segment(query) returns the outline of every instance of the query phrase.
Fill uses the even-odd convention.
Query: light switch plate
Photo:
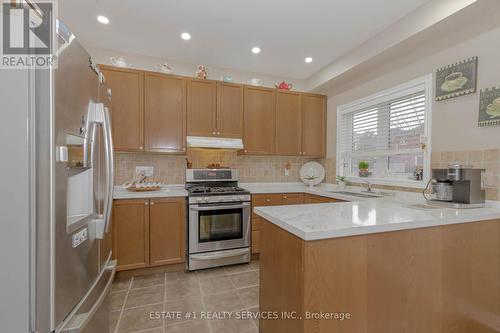
[[[154,173],[154,167],[152,166],[136,166],[135,174],[138,175],[142,175],[148,177],[152,177]]]

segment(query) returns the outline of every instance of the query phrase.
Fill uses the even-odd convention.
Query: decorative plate
[[[300,172],[300,178],[305,184],[310,185],[317,185],[323,181],[325,177],[325,171],[324,167],[320,164],[316,162],[308,162],[301,167]]]

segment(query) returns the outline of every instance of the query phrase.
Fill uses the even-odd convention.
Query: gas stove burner
[[[244,189],[239,187],[230,186],[224,187],[198,186],[195,186],[190,188],[189,189],[190,194],[222,194],[239,193],[248,192]]]

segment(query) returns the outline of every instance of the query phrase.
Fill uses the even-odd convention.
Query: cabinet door
[[[188,109],[187,132],[189,136],[216,136],[216,100],[217,86],[215,81],[192,79],[188,79]]]
[[[145,73],[145,127],[146,149],[151,152],[178,153],[184,153],[186,145],[185,131],[186,123],[186,83],[184,78],[153,73]]]
[[[151,199],[150,206],[150,261],[151,265],[160,265],[165,264],[180,263],[185,261],[185,231],[186,227],[185,198],[169,198],[167,199]]]
[[[113,210],[113,251],[117,260],[117,270],[123,270],[141,268],[148,266],[149,262],[149,200],[115,200]]]
[[[275,90],[267,88],[245,86],[244,109],[244,153],[258,155],[273,155],[275,150],[275,114],[276,110],[275,105]]]
[[[111,90],[112,94],[112,129],[114,149],[118,151],[144,151],[144,146],[143,123],[144,120],[143,97],[143,83],[144,79],[143,72],[135,70],[125,69],[101,65],[100,67],[106,79],[106,83]]]
[[[312,157],[325,157],[326,135],[326,97],[321,95],[309,94],[302,94],[302,155]]]
[[[252,254],[256,254],[260,253],[260,247],[261,231],[259,230],[254,230],[252,231],[251,248],[251,252]]]
[[[276,112],[276,155],[283,155],[296,156],[300,155],[301,149],[301,94],[296,92],[281,91],[277,91]]]
[[[251,201],[252,207],[252,218],[258,218],[260,217],[253,212],[253,207],[264,206],[271,206],[282,205],[283,203],[283,195],[281,194],[253,194],[252,197]]]
[[[219,136],[229,138],[243,138],[243,85],[220,82],[217,86],[217,113],[216,130]]]

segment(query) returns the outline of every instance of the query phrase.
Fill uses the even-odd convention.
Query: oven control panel
[[[214,203],[218,203],[237,202],[247,202],[251,201],[251,197],[248,193],[244,195],[223,195],[205,196],[189,197],[189,204]]]

